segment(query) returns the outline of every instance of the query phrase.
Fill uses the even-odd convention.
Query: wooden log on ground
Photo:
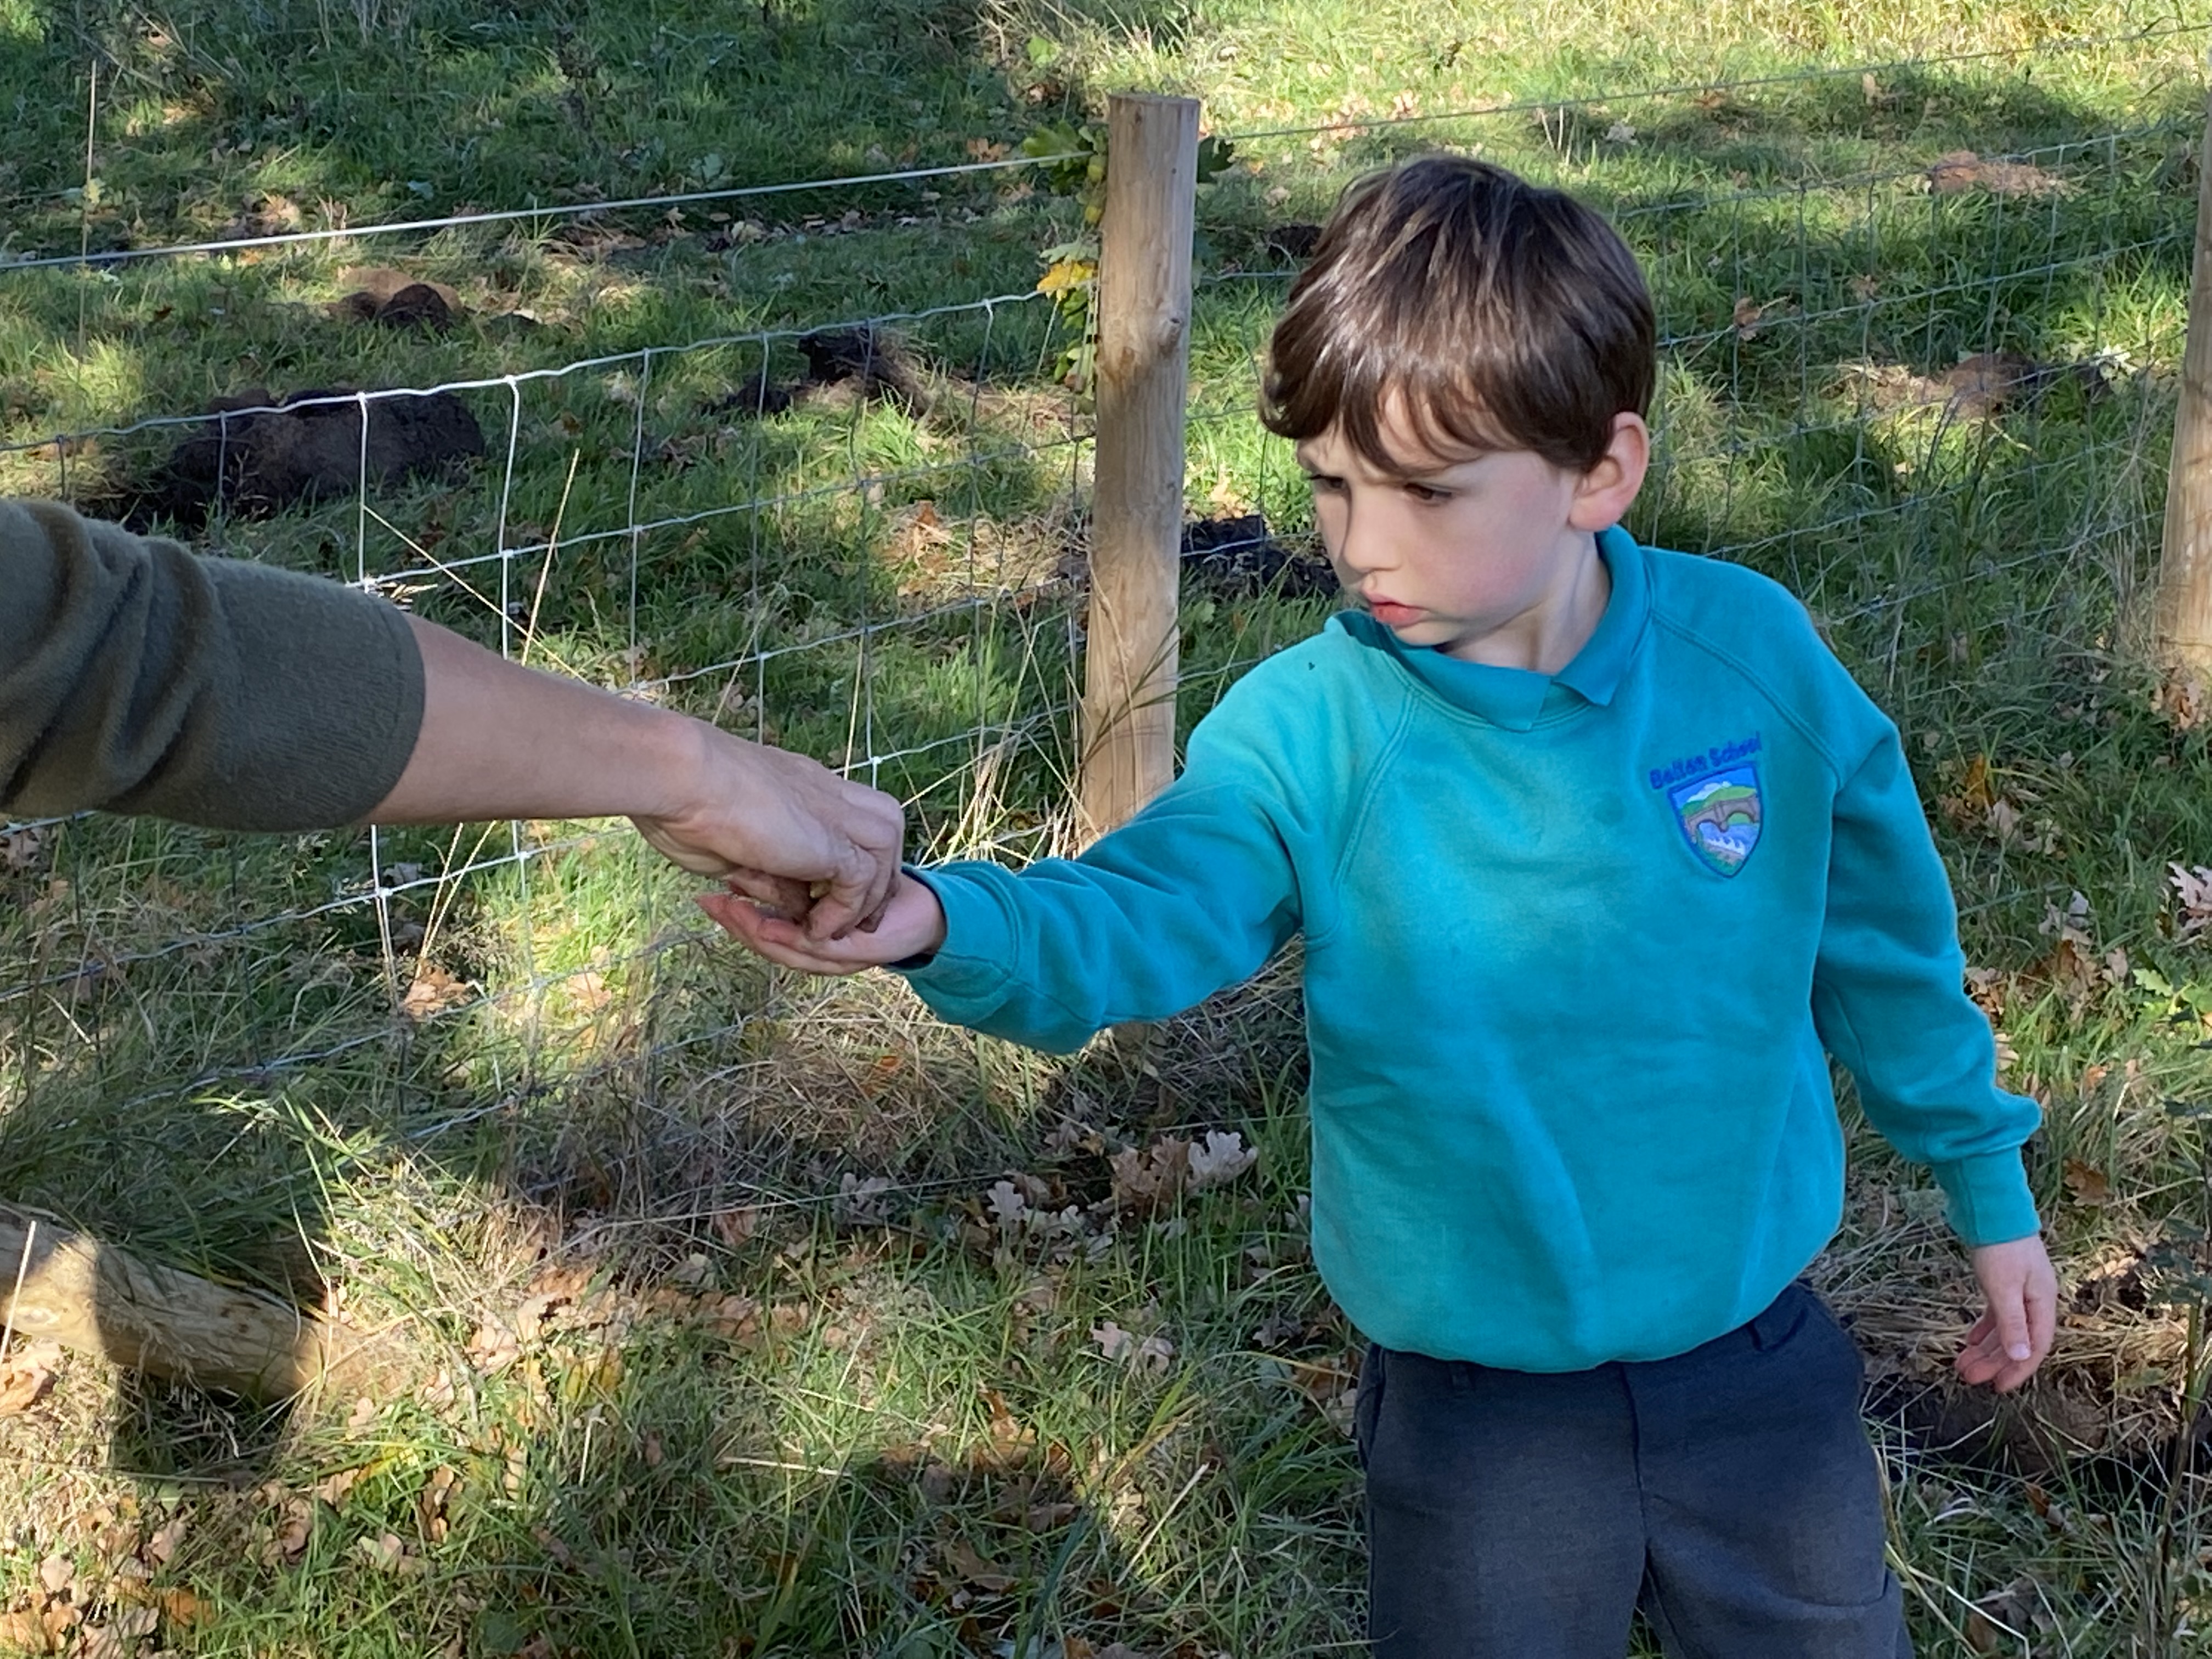
[[[268,1401],[289,1398],[325,1380],[357,1382],[367,1358],[358,1338],[265,1295],[222,1285],[188,1273],[143,1261],[118,1249],[8,1206],[0,1206],[0,1311],[19,1338],[47,1338],[127,1370]]]

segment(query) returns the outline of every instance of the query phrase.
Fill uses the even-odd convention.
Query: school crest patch
[[[1708,866],[1724,877],[1733,877],[1741,869],[1759,841],[1763,818],[1763,799],[1755,762],[1704,774],[1669,787],[1667,797],[1692,851]]]

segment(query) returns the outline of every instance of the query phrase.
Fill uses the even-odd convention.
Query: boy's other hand
[[[872,931],[857,929],[836,938],[814,938],[790,913],[789,884],[755,871],[741,870],[726,878],[730,892],[699,894],[696,902],[710,918],[759,955],[784,966],[819,975],[844,975],[936,951],[944,942],[945,927],[941,905],[927,886],[902,872]]]
[[[2051,1349],[2055,1332],[2057,1285],[2055,1273],[2039,1235],[1975,1249],[1970,1251],[1973,1267],[1985,1297],[1987,1310],[1971,1329],[1955,1363],[1960,1376],[1971,1385],[1990,1384],[1999,1392],[2009,1392],[2028,1379]]]

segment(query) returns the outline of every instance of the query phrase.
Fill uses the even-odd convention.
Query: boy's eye
[[[1343,489],[1343,479],[1334,476],[1309,473],[1308,477],[1311,488],[1317,493],[1330,493]]]
[[[1454,492],[1415,483],[1408,483],[1403,486],[1407,494],[1415,501],[1425,503],[1436,503],[1450,500]]]

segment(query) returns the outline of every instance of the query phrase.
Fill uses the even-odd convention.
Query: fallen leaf
[[[1201,1144],[1193,1146],[1187,1156],[1192,1189],[1203,1190],[1227,1183],[1255,1166],[1260,1159],[1257,1149],[1246,1149],[1238,1133],[1208,1131]]]
[[[149,1607],[123,1610],[106,1625],[85,1626],[74,1659],[135,1659],[141,1643],[154,1634],[161,1620],[158,1610]]]
[[[498,1319],[486,1319],[471,1336],[465,1350],[475,1368],[486,1375],[495,1375],[520,1358],[520,1346],[513,1330]]]
[[[366,1465],[341,1470],[323,1480],[311,1489],[314,1497],[335,1510],[342,1508],[354,1486],[366,1472]]]
[[[1735,300],[1730,318],[1735,330],[1740,338],[1747,341],[1756,337],[1764,309],[1763,306],[1747,296],[1742,296]]]
[[[161,1592],[159,1604],[162,1614],[170,1624],[185,1629],[192,1629],[213,1620],[215,1613],[212,1604],[189,1589],[176,1586]]]
[[[416,1501],[417,1521],[425,1540],[433,1545],[442,1542],[448,1534],[447,1503],[459,1479],[456,1470],[442,1464],[432,1472]]]
[[[2112,1196],[2110,1178],[2106,1173],[2077,1158],[2068,1158],[2063,1163],[2063,1180],[2068,1191],[2078,1202],[2089,1206],[2102,1206],[2110,1202]]]
[[[2169,884],[2173,888],[2179,912],[2176,938],[2178,942],[2191,943],[2212,927],[2212,867],[2199,866],[2191,869],[2177,862],[2169,865]]]
[[[346,1426],[349,1431],[358,1432],[369,1427],[375,1422],[379,1414],[379,1407],[371,1397],[362,1396],[357,1399],[347,1419]]]
[[[974,1548],[959,1540],[945,1542],[939,1550],[945,1565],[969,1587],[990,1594],[1003,1593],[1017,1582],[1016,1577],[980,1555]]]
[[[30,868],[37,863],[44,846],[43,836],[38,830],[26,828],[0,834],[0,866],[11,871],[21,872]]]
[[[1093,1328],[1090,1336],[1105,1358],[1158,1374],[1165,1372],[1176,1352],[1175,1346],[1165,1338],[1156,1334],[1140,1339],[1110,1320]]]
[[[378,1571],[396,1573],[406,1571],[409,1563],[404,1541],[395,1534],[386,1532],[373,1537],[364,1536],[356,1540],[356,1552]]]
[[[885,1200],[894,1184],[886,1177],[878,1176],[862,1178],[849,1171],[841,1176],[840,1191],[833,1203],[833,1218],[842,1224],[852,1226],[876,1225],[888,1219],[888,1207]]]
[[[717,1212],[712,1218],[712,1225],[716,1234],[725,1244],[734,1248],[754,1237],[762,1224],[763,1212],[757,1206],[744,1206]]]
[[[287,1564],[297,1563],[306,1552],[313,1528],[313,1504],[308,1498],[295,1497],[285,1499],[270,1548],[275,1559]]]
[[[439,964],[417,963],[412,983],[401,1001],[401,1010],[410,1019],[422,1020],[471,1000],[473,988]]]
[[[1029,1212],[1027,1200],[1014,1186],[1011,1181],[1002,1179],[995,1183],[986,1194],[985,1200],[993,1219],[1002,1227],[1016,1227],[1020,1225]]]
[[[187,1518],[180,1514],[159,1528],[148,1538],[145,1547],[145,1555],[154,1565],[167,1565],[173,1559],[187,1530]]]
[[[58,1597],[69,1592],[75,1583],[76,1572],[74,1563],[67,1557],[55,1553],[42,1559],[38,1569],[38,1574],[40,1583],[49,1595]]]
[[[56,1650],[40,1612],[26,1608],[0,1614],[0,1648],[10,1652],[27,1655],[45,1656]]]
[[[63,1352],[58,1343],[45,1340],[22,1347],[0,1362],[0,1416],[20,1414],[39,1403],[51,1390]]]
[[[541,1547],[562,1568],[573,1570],[577,1564],[574,1553],[566,1542],[549,1528],[540,1525],[532,1528],[532,1536]]]
[[[1182,1191],[1189,1176],[1190,1144],[1175,1139],[1163,1139],[1148,1150],[1126,1149],[1109,1160],[1112,1174],[1112,1200],[1116,1207],[1142,1212],[1156,1209],[1174,1199]]]
[[[70,1633],[82,1622],[82,1610],[72,1601],[56,1601],[49,1604],[40,1617],[49,1646],[55,1651],[59,1651],[67,1645]]]

